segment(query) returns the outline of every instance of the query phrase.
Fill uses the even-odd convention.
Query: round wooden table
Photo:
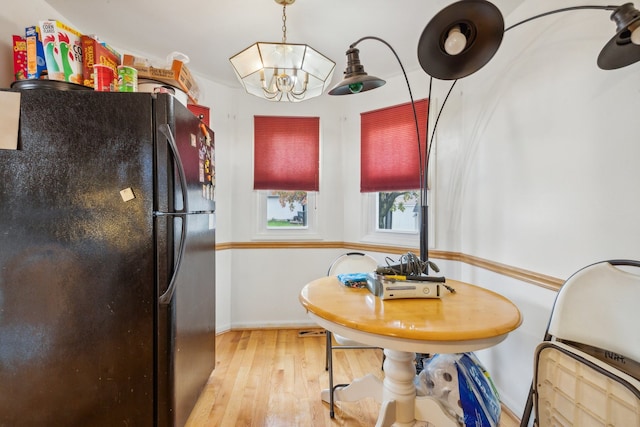
[[[383,300],[373,295],[366,289],[345,287],[334,275],[311,281],[301,291],[299,299],[312,319],[325,329],[359,342],[385,349],[384,382],[372,375],[353,381],[347,388],[335,390],[335,400],[350,401],[372,396],[382,404],[376,427],[398,426],[415,426],[417,421],[435,421],[437,425],[456,425],[451,419],[443,415],[436,402],[427,398],[416,398],[414,382],[415,368],[413,361],[416,353],[458,353],[475,351],[498,344],[522,323],[521,314],[516,306],[506,298],[492,291],[462,282],[447,279],[446,284],[455,289],[455,294],[443,289],[441,298],[429,299],[401,299]],[[322,398],[327,401],[329,390],[324,390]]]

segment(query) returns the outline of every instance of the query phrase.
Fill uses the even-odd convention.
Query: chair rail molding
[[[342,249],[394,254],[400,255],[410,251],[418,252],[418,248],[379,245],[334,241],[257,241],[253,242],[224,242],[216,244],[216,251],[229,250],[268,249]],[[462,262],[472,266],[480,268],[551,290],[558,291],[564,282],[562,279],[504,264],[474,256],[458,252],[435,250],[430,250],[430,257],[437,259]]]

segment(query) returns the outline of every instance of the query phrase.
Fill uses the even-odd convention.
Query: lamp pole
[[[429,140],[428,136],[429,132],[429,114],[427,111],[426,130],[426,138],[424,150],[422,144],[417,113],[410,83],[405,69],[403,64],[394,48],[387,42],[383,39],[373,36],[365,36],[350,45],[350,50],[355,49],[358,44],[365,40],[376,40],[388,47],[395,57],[402,71],[408,90],[413,113],[418,145],[419,165],[420,197],[420,228],[419,232],[420,240],[420,260],[424,263],[425,267],[424,273],[428,275],[429,265],[428,242],[428,232],[429,228],[428,223],[428,197],[427,193]]]

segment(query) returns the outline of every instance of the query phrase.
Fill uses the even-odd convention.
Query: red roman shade
[[[254,116],[254,190],[260,190],[319,191],[319,117],[292,117]]]
[[[420,163],[415,122],[411,102],[361,114],[361,192],[383,192],[420,189]],[[426,124],[428,109],[428,100],[424,99],[415,102],[420,138],[422,156],[426,158],[425,152],[426,142]]]

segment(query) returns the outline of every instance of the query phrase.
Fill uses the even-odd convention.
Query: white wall
[[[536,345],[544,336],[556,292],[539,287],[526,285],[517,280],[484,270],[463,265],[459,280],[479,285],[505,296],[518,306],[523,318],[523,323],[517,330],[513,332],[501,343],[494,347],[477,352],[479,358],[490,373],[495,383],[502,401],[505,405],[519,415],[523,411],[531,383],[534,360],[533,356]],[[492,307],[484,307],[489,312]]]
[[[640,84],[638,63],[618,70],[606,71],[597,68],[596,59],[600,50],[616,31],[607,11],[576,11],[539,19],[507,32],[502,45],[492,62],[477,73],[462,81],[460,99],[449,110],[443,127],[456,127],[458,152],[440,160],[441,170],[451,171],[452,198],[446,201],[460,212],[458,240],[462,252],[561,278],[594,261],[619,257],[640,258],[640,222],[640,194],[635,187],[640,180],[640,145],[632,127],[638,117]],[[576,3],[567,1],[529,1],[508,18],[507,24],[543,11]]]
[[[231,202],[232,190],[229,184],[229,177],[232,173],[231,163],[228,159],[232,158],[234,143],[236,137],[235,122],[236,111],[235,91],[224,86],[203,79],[196,74],[201,92],[200,104],[210,107],[210,126],[214,131],[215,135],[216,161],[216,242],[232,242],[232,233],[229,225],[232,221],[234,213],[233,206]],[[221,331],[229,330],[232,322],[231,309],[231,299],[232,255],[230,251],[217,251],[216,256],[216,330]]]

